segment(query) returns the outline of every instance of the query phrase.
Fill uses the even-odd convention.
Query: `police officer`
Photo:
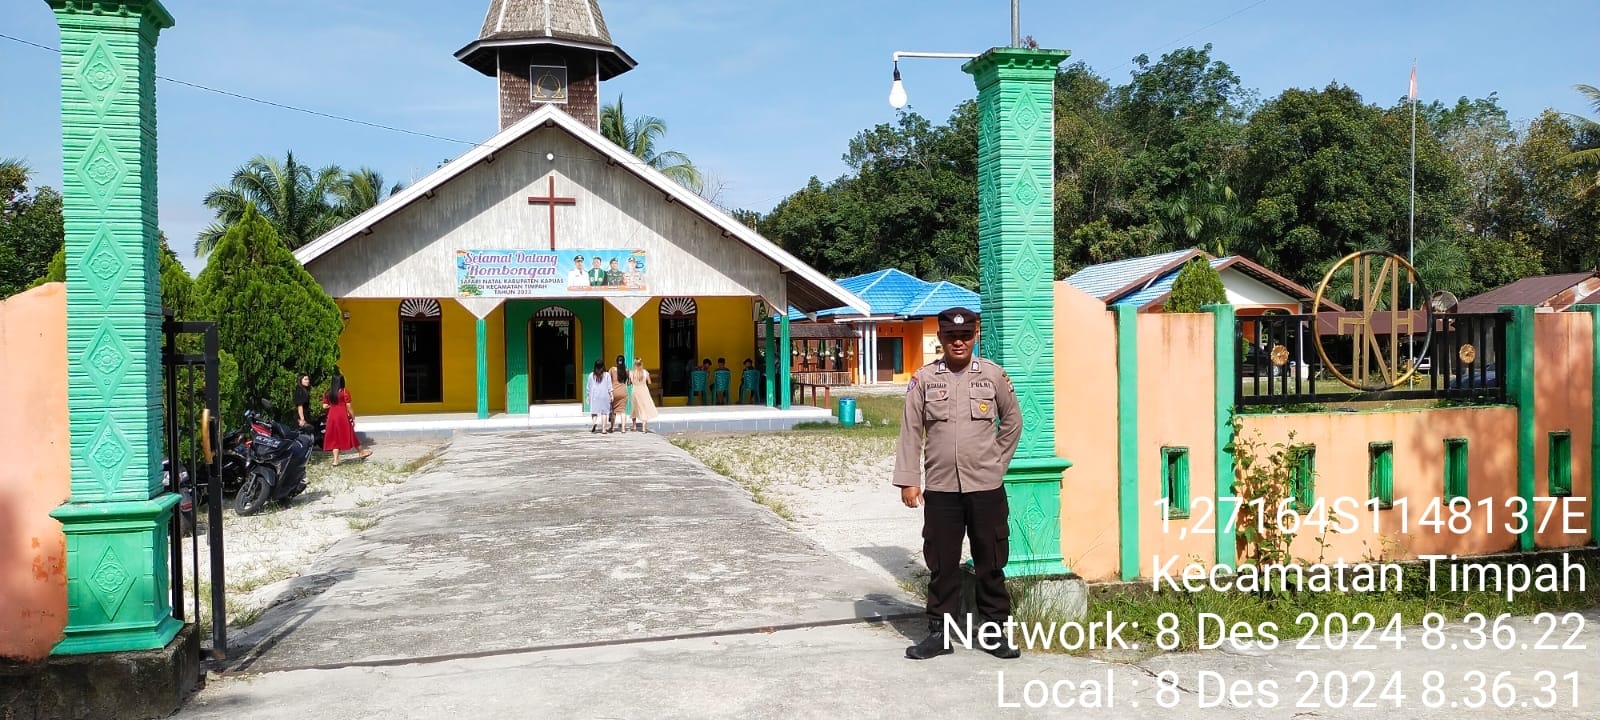
[[[977,583],[976,600],[978,620],[983,623],[1005,623],[1011,610],[1003,569],[1008,557],[1008,505],[1002,478],[1017,448],[1023,427],[1017,397],[1008,375],[998,365],[973,357],[979,334],[977,313],[959,306],[938,314],[938,338],[944,349],[944,357],[919,369],[909,381],[892,483],[900,487],[902,501],[909,508],[924,507],[924,557],[932,575],[926,600],[930,636],[906,650],[907,658],[925,659],[953,652],[944,632],[945,617],[956,619],[960,603],[962,537],[969,537]],[[1021,655],[1009,637],[987,651],[1004,659]]]

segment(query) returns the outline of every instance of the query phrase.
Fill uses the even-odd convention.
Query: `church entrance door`
[[[529,320],[528,333],[529,342],[528,357],[529,398],[535,403],[574,401],[579,398],[578,340],[579,322],[571,311],[560,307],[548,307],[539,311]]]

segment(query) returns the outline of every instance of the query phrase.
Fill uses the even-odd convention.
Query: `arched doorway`
[[[697,306],[693,298],[683,297],[662,298],[659,306],[661,375],[662,396],[688,396],[690,383],[689,377],[690,365],[697,363],[698,354],[697,331]]]
[[[532,403],[571,401],[578,399],[578,373],[579,321],[572,311],[562,307],[547,307],[535,312],[528,322],[528,338],[529,378],[528,396]]]
[[[437,403],[442,401],[443,364],[442,339],[442,309],[438,300],[431,298],[412,298],[403,300],[399,305],[401,378],[401,403]]]

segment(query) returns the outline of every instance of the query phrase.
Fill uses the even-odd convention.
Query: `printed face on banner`
[[[457,250],[455,255],[458,295],[462,297],[493,297],[516,298],[541,297],[576,297],[650,295],[647,274],[647,253],[643,250],[591,249],[562,249],[553,251],[535,250]]]

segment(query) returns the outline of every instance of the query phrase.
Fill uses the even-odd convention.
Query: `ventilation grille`
[[[697,307],[695,302],[692,298],[682,297],[663,298],[660,304],[660,314],[664,316],[691,316],[697,314]]]
[[[442,313],[439,300],[430,298],[413,298],[403,300],[400,306],[400,313],[401,317],[418,318],[439,318]]]

